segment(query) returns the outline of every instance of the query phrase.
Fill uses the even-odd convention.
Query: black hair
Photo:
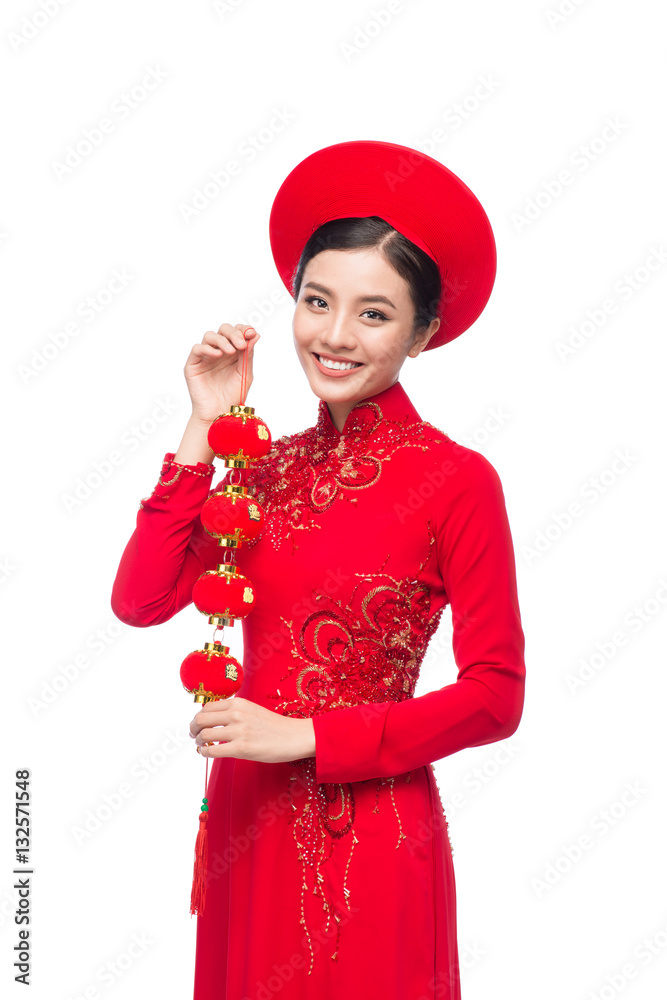
[[[407,281],[415,308],[413,336],[420,330],[426,328],[438,315],[438,308],[441,292],[441,280],[438,266],[424,251],[379,216],[364,217],[349,217],[330,220],[313,232],[304,247],[293,276],[294,300],[298,297],[305,267],[311,259],[324,250],[356,250],[377,248],[394,270]]]

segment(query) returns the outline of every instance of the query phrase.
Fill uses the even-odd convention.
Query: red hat
[[[437,311],[442,323],[424,350],[435,348],[458,337],[475,322],[489,299],[496,273],[496,245],[489,220],[477,197],[454,173],[434,158],[409,147],[383,141],[358,140],[334,144],[310,154],[289,173],[274,198],[269,223],[271,248],[278,271],[289,292],[293,295],[293,279],[304,245],[315,230],[324,223],[335,218],[379,216],[430,256],[439,268],[443,288]]]

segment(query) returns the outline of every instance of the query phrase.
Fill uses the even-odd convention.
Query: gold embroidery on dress
[[[428,551],[414,578],[398,580],[385,571],[390,552],[376,573],[354,573],[359,578],[346,602],[315,591],[313,597],[322,608],[308,615],[296,634],[293,622],[280,616],[291,638],[294,663],[280,680],[294,682],[295,697],[275,694],[281,714],[304,718],[345,707],[364,706],[373,714],[378,704],[402,701],[413,696],[425,650],[439,623],[443,608],[430,615],[430,589],[417,578],[431,556],[436,537],[427,521]],[[292,798],[293,831],[299,859],[302,863],[301,921],[311,953],[310,973],[313,967],[314,954],[305,911],[305,893],[320,896],[328,927],[332,919],[337,926],[333,959],[337,961],[342,920],[350,906],[351,891],[347,883],[355,845],[359,842],[354,829],[356,807],[354,783],[316,783],[315,758],[292,762],[307,793],[300,813]],[[332,857],[336,843],[351,834],[350,848],[341,889],[326,878],[326,861]],[[383,777],[358,783],[377,782],[373,813],[379,813],[380,794],[386,787],[397,821],[397,849],[406,838],[394,795],[395,777]]]
[[[329,509],[337,499],[355,504],[355,492],[373,486],[380,478],[383,464],[402,448],[413,447],[426,451],[434,440],[442,440],[442,432],[426,421],[392,420],[384,417],[378,403],[363,400],[350,411],[346,433],[336,440],[337,433],[325,419],[323,404],[316,425],[303,431],[277,439],[267,454],[246,470],[244,483],[265,510],[265,522],[261,533],[246,543],[250,548],[264,537],[270,538],[275,548],[291,537],[293,553],[298,547],[298,531],[320,529],[317,515]]]
[[[178,481],[183,471],[186,471],[196,476],[204,478],[214,475],[215,469],[212,464],[202,463],[196,463],[196,465],[186,465],[182,463],[177,463],[172,460],[175,453],[167,453],[172,455],[172,459],[164,458],[159,479],[157,484],[150,495],[143,498],[139,505],[139,509],[144,509],[145,504],[155,497],[160,500],[169,501],[169,494],[161,494],[157,492],[158,486],[167,486],[172,485]],[[163,478],[171,464],[177,470],[172,479],[166,480]],[[197,470],[199,465],[203,465],[203,469]]]

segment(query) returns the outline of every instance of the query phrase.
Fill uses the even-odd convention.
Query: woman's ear
[[[415,357],[422,351],[431,338],[436,332],[440,325],[440,318],[435,318],[429,325],[419,332],[418,332],[413,341],[413,344],[408,352],[408,356]]]

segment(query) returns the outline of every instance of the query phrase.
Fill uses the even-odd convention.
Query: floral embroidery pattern
[[[314,594],[314,599],[327,605],[326,609],[315,611],[306,617],[297,635],[293,631],[293,623],[281,618],[292,636],[292,654],[296,659],[300,670],[296,679],[297,698],[281,703],[282,714],[310,717],[321,712],[370,702],[403,700],[413,695],[423,657],[444,609],[429,618],[430,589],[416,578],[398,580],[383,571],[389,558],[389,553],[376,574],[355,573],[359,579],[347,603],[319,593]],[[436,540],[428,522],[429,539],[428,552],[418,572],[426,565]]]
[[[347,603],[316,592],[313,597],[323,605],[307,617],[295,635],[293,622],[281,618],[291,634],[294,663],[280,681],[295,677],[295,697],[285,699],[277,692],[281,714],[304,718],[345,707],[402,700],[412,697],[425,651],[441,619],[443,607],[429,616],[430,589],[417,578],[430,557],[435,538],[428,521],[428,551],[414,578],[398,580],[385,571],[389,553],[377,573],[356,573],[358,580]],[[336,943],[332,959],[337,960],[341,925],[350,897],[347,879],[355,845],[359,842],[354,831],[356,804],[353,784],[316,783],[314,758],[294,762],[297,772],[291,780],[301,780],[307,793],[300,812],[292,799],[294,837],[303,867],[301,921],[310,942],[304,906],[304,893],[320,896],[327,919],[327,929],[332,918],[336,924]],[[335,844],[352,833],[342,888],[327,880],[324,866],[335,850]],[[394,797],[394,777],[374,779],[377,783],[374,812],[379,812],[380,789],[388,786],[399,829],[397,848],[405,837]]]
[[[391,420],[385,417],[377,403],[365,401],[356,404],[350,413],[345,435],[339,435],[325,418],[325,402],[320,400],[318,420],[315,426],[290,436],[286,435],[276,440],[268,454],[248,468],[244,483],[262,505],[266,518],[262,534],[247,543],[249,548],[261,538],[268,537],[277,549],[285,538],[292,537],[293,551],[298,547],[297,531],[322,527],[315,518],[339,499],[355,503],[354,491],[371,487],[379,480],[383,464],[399,449],[408,446],[428,450],[431,431],[440,432],[426,421]]]

